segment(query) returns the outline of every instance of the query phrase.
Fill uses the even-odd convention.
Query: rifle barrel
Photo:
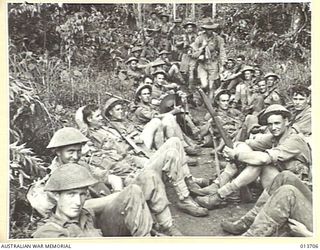
[[[233,148],[233,143],[231,139],[224,129],[218,117],[217,118],[217,114],[214,110],[211,104],[209,99],[205,94],[201,88],[198,88],[198,92],[199,92],[202,99],[207,109],[215,123],[220,134],[227,147]]]
[[[132,102],[128,100],[119,96],[113,94],[107,91],[104,93],[107,94],[109,96],[114,97],[120,100],[122,100],[128,103],[130,103]]]

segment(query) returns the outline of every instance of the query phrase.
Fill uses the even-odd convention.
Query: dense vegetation
[[[212,16],[212,9],[216,13],[215,17],[221,25],[221,34],[225,38],[228,55],[233,56],[239,53],[246,55],[247,61],[259,63],[264,71],[273,70],[283,76],[281,87],[285,92],[289,84],[297,82],[310,85],[311,73],[310,69],[311,59],[311,12],[309,3],[296,4],[217,4],[213,9],[211,4],[181,4],[174,6],[170,4],[151,4],[147,5],[129,4],[48,4],[8,3],[10,98],[10,190],[11,237],[18,238],[29,237],[33,224],[30,220],[31,211],[24,201],[24,196],[29,183],[43,174],[44,168],[51,155],[45,148],[54,131],[65,125],[73,125],[73,118],[75,110],[82,105],[91,102],[103,104],[107,97],[102,94],[106,91],[131,99],[130,93],[125,91],[127,87],[118,75],[123,65],[123,56],[129,47],[135,45],[135,37],[138,37],[151,10],[165,11],[183,20],[193,18],[199,23],[204,18]]]

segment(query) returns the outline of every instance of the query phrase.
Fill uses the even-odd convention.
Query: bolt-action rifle
[[[229,136],[224,129],[222,125],[218,116],[217,112],[215,112],[211,104],[209,99],[205,94],[201,88],[198,88],[198,92],[200,93],[201,98],[202,98],[206,108],[210,114],[215,123],[216,126],[226,146],[230,147],[228,148],[233,148],[233,142]],[[240,188],[240,196],[242,201],[248,201],[252,199],[252,197],[250,191],[247,186],[245,186]],[[216,168],[218,176],[220,175],[220,167],[216,165]]]
[[[148,152],[137,145],[132,138],[134,136],[139,132],[132,133],[128,135],[126,135],[119,130],[105,115],[104,119],[105,118],[112,128],[113,129],[131,146],[136,154],[141,154],[148,158],[150,158],[150,156],[149,152]]]
[[[107,95],[118,99],[128,103],[131,103],[131,101],[122,97],[115,95],[107,91],[104,93]]]

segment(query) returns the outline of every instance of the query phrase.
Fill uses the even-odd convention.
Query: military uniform
[[[173,24],[169,22],[161,22],[160,25],[160,36],[159,49],[162,50],[167,50],[167,51],[171,50],[171,42],[170,44],[171,38],[171,32],[173,28]]]
[[[250,139],[245,142],[252,148],[252,150],[264,151],[268,153],[272,160],[272,165],[276,166],[279,171],[288,170],[296,174],[301,177],[309,174],[309,168],[311,164],[311,153],[309,148],[307,144],[301,136],[292,128],[288,128],[287,132],[281,136],[280,140],[276,140],[271,134],[262,135],[254,139]]]
[[[272,181],[277,172],[288,170],[300,177],[302,180],[309,176],[309,170],[311,163],[311,154],[309,146],[306,142],[295,130],[288,126],[283,132],[279,138],[272,135],[271,133],[262,135],[253,139],[248,139],[245,143],[241,143],[236,146],[234,150],[225,149],[227,154],[235,159],[240,156],[250,155],[251,159],[244,162],[256,162],[254,152],[263,152],[266,158],[268,155],[268,164],[262,163],[262,162],[253,166],[249,164],[240,174],[240,175],[230,182],[227,183],[206,197],[198,197],[198,202],[203,206],[209,208],[213,208],[222,202],[224,198],[236,191],[242,186],[249,184],[253,178],[261,177],[261,181],[264,188],[271,184],[270,181]],[[275,104],[267,108],[260,116],[260,122],[262,125],[266,124],[269,116],[273,114],[281,114],[285,118],[290,118],[290,113],[287,109],[280,105]],[[225,169],[225,172],[228,171],[229,178],[237,172],[237,168],[233,169]]]
[[[294,111],[293,116],[290,123],[294,129],[295,129],[300,133],[307,137],[311,135],[312,134],[311,121],[311,107],[308,105],[305,109],[300,112]]]
[[[266,107],[267,107],[273,104],[278,104],[282,105],[283,103],[283,102],[282,98],[277,89],[278,88],[272,88],[272,89],[267,91],[267,92],[262,95],[264,98],[264,103]]]
[[[102,231],[96,227],[94,220],[94,211],[83,208],[80,214],[79,220],[68,220],[61,218],[55,214],[50,217],[50,219],[32,235],[35,238],[50,238],[71,237],[102,237]]]
[[[183,54],[182,52],[180,71],[187,74],[188,76],[188,82],[191,86],[194,82],[195,76],[195,72],[194,72],[196,67],[197,61],[196,59],[192,57],[192,49],[191,45],[195,42],[197,36],[195,32],[190,34],[183,34],[181,44],[182,42],[182,48]]]
[[[254,82],[255,81],[252,80],[248,81],[243,81],[239,83],[236,87],[235,94],[235,102],[239,102],[240,100],[241,106],[243,111],[252,113],[256,114],[261,111],[264,107],[264,103],[263,99],[254,89]]]
[[[137,185],[130,185],[122,191],[112,194],[108,196],[94,199],[89,199],[80,204],[76,204],[84,207],[80,211],[77,219],[65,219],[60,217],[58,213],[52,214],[48,220],[36,230],[32,237],[39,238],[74,237],[88,237],[111,236],[146,236],[150,234],[153,221],[141,190]],[[45,191],[49,192],[61,192],[66,190],[70,190],[89,187],[98,182],[90,174],[88,170],[80,165],[72,163],[63,164],[56,169],[49,178],[45,187]],[[59,206],[60,200],[57,200],[58,205],[56,209],[62,210]],[[99,217],[99,223],[93,219]],[[101,230],[97,229],[98,226]]]
[[[277,236],[289,236],[291,231],[285,228],[289,218],[294,219],[305,225],[309,231],[313,231],[312,193],[298,178],[288,171],[284,171],[275,178],[271,186],[267,190],[268,195],[270,196],[260,210],[249,228],[242,236],[256,237]]]
[[[169,139],[155,152],[151,155],[149,159],[132,155],[128,148],[128,144],[124,141],[120,135],[116,130],[110,128],[106,131],[91,130],[90,132],[92,141],[97,145],[105,149],[104,142],[108,142],[110,147],[118,150],[119,160],[120,161],[129,157],[135,160],[135,164],[137,167],[137,171],[131,173],[125,178],[125,183],[135,183],[141,186],[143,191],[147,193],[145,197],[154,197],[154,199],[150,201],[150,209],[157,212],[159,214],[163,208],[168,206],[168,202],[163,182],[161,180],[164,171],[173,185],[175,190],[180,200],[182,201],[189,197],[190,193],[185,181],[185,178],[192,178],[187,164],[186,155],[179,139],[174,137]],[[194,215],[197,216],[203,216],[207,215],[207,211],[203,211],[196,203],[193,205],[197,210],[201,210],[201,215]],[[162,216],[163,220],[168,219],[168,217]],[[110,145],[110,141],[114,145]],[[165,224],[170,224],[169,222]]]
[[[225,64],[226,58],[226,54],[224,46],[224,40],[220,36],[216,35],[209,37],[204,33],[197,37],[195,41],[193,46],[194,50],[193,57],[198,60],[198,77],[199,77],[203,88],[207,86],[213,85],[215,80],[217,80],[221,77],[219,75],[221,66]],[[204,60],[199,60],[199,56],[204,56]]]
[[[135,69],[130,66],[128,66],[126,74],[129,82],[134,88],[138,86],[140,82],[144,75],[143,71],[137,67]],[[139,59],[134,57],[130,57],[126,62],[126,64],[128,64],[132,61],[136,61],[138,64]]]

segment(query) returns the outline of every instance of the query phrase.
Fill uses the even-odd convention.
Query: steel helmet
[[[135,94],[135,98],[137,101],[137,97],[138,98],[140,94],[143,89],[149,89],[151,95],[152,91],[152,85],[148,84],[144,84],[142,85],[141,85],[136,89]]]
[[[270,76],[277,78],[275,79],[280,79],[280,76],[278,74],[271,72],[267,73],[264,77],[266,80],[268,77],[272,77]]]
[[[73,163],[67,163],[69,164],[64,164],[59,167],[52,173],[47,182],[45,187],[45,191],[61,191],[87,187],[97,183],[99,181],[92,176],[87,168],[77,164]]]
[[[282,115],[287,118],[290,119],[291,115],[290,111],[283,106],[278,104],[273,104],[268,107],[263,111],[259,114],[259,122],[261,125],[265,125],[267,124],[267,120],[270,115],[274,114],[278,114]]]
[[[71,127],[65,127],[55,132],[49,143],[47,147],[48,149],[52,148],[56,148],[69,145],[86,143],[86,142],[90,140],[82,134],[79,130]]]
[[[109,111],[118,104],[122,104],[122,101],[119,99],[113,97],[109,99],[108,99],[104,106],[103,112],[103,116],[106,117],[110,116],[109,115]]]

